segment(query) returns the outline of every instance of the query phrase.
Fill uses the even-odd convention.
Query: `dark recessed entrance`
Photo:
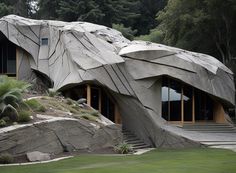
[[[14,44],[7,40],[7,39],[1,32],[0,35],[0,74],[8,75],[8,76],[12,77],[16,77],[16,46]]]
[[[111,96],[103,89],[97,86],[91,85],[79,85],[81,86],[74,87],[65,91],[63,91],[63,94],[67,97],[69,97],[75,100],[77,100],[81,98],[86,98],[87,100],[87,104],[89,105],[100,112],[101,114],[110,120],[116,123],[120,124],[121,122],[121,118],[119,113],[118,108]]]

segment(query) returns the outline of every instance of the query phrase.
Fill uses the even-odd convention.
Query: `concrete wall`
[[[22,49],[18,47],[16,49],[17,66],[17,79],[26,81],[30,81],[31,77],[32,79],[33,73],[30,65],[30,61],[31,57],[27,52]]]

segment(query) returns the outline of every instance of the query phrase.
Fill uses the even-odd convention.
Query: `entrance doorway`
[[[4,75],[8,75],[10,77],[16,77],[17,70],[16,53],[16,46],[14,44],[7,40],[7,39],[1,32],[0,35],[0,74]]]
[[[71,99],[78,100],[82,98],[86,98],[87,102],[87,104],[97,110],[104,116],[113,122],[117,124],[121,124],[121,117],[119,112],[118,107],[114,100],[105,89],[99,87],[94,85],[90,85],[88,84],[86,85],[82,85],[75,87],[72,88],[63,92],[63,93],[66,97],[70,97]]]

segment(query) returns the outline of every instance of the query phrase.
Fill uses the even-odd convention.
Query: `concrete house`
[[[181,127],[186,124],[211,123],[227,124],[229,119],[226,113],[228,109],[234,106],[235,94],[233,75],[232,71],[216,59],[208,55],[188,51],[159,44],[141,41],[130,41],[123,37],[121,33],[113,29],[102,26],[84,22],[66,22],[46,20],[32,20],[13,15],[9,15],[0,19],[0,73],[15,77],[20,80],[29,81],[36,77],[40,77],[44,80],[49,82],[51,88],[61,91],[65,96],[75,99],[86,98],[89,105],[98,110],[105,116],[115,123],[122,124],[123,128],[132,132],[146,143],[154,147],[191,146],[195,143],[185,135]]]

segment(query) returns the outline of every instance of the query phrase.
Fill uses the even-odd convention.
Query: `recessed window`
[[[14,77],[16,76],[16,46],[12,43],[6,40],[5,40],[0,43],[0,74],[4,74],[9,76]]]
[[[42,38],[41,41],[41,45],[48,45],[48,38]]]
[[[205,93],[199,90],[188,85],[173,79],[165,77],[163,77],[162,80],[162,116],[165,120],[170,121],[182,121],[186,122],[199,121],[212,121],[213,119],[213,100]]]

